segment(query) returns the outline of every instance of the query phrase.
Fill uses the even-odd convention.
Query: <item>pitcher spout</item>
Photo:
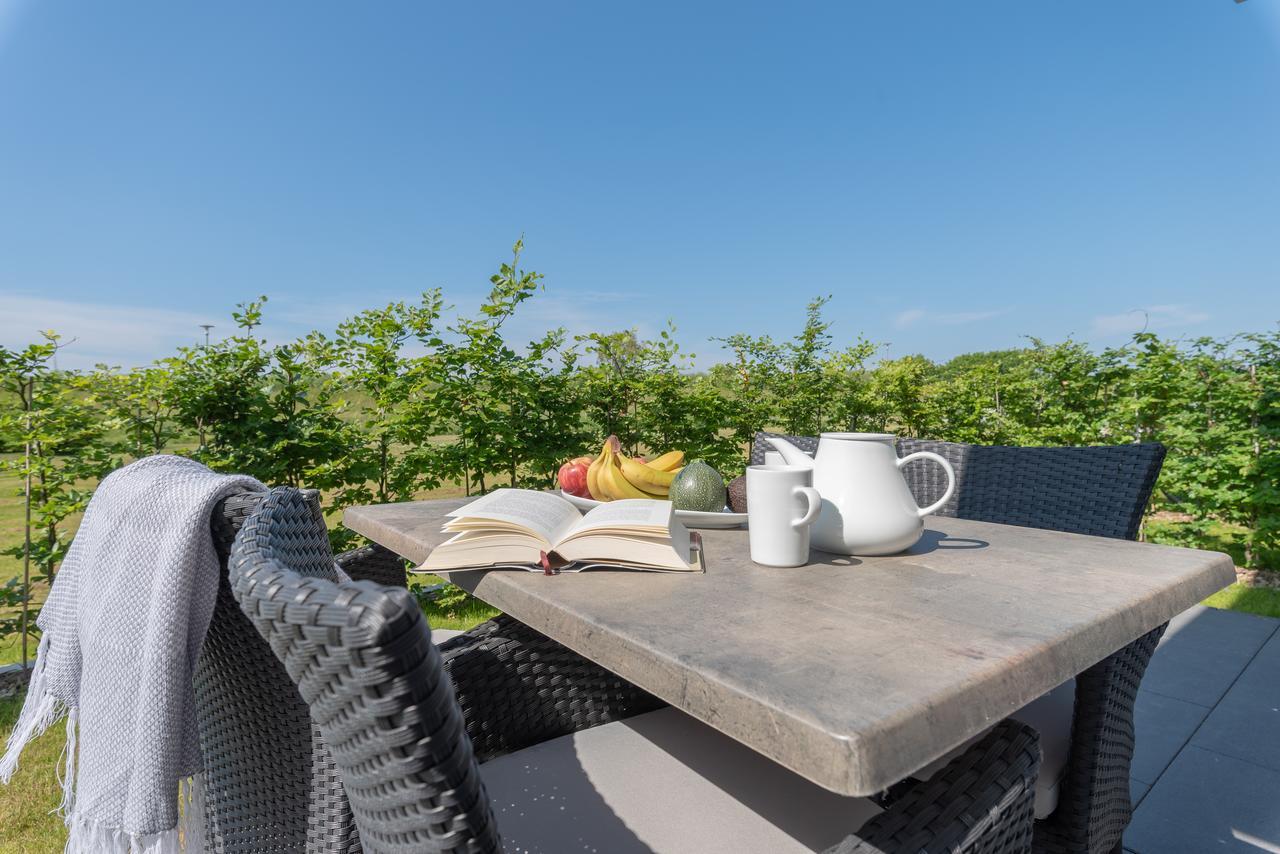
[[[787,440],[775,437],[766,437],[781,454],[787,465],[812,468],[815,460]]]

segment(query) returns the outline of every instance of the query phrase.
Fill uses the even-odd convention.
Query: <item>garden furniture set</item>
[[[196,673],[200,744],[205,766],[205,849],[212,852],[815,851],[1117,852],[1131,812],[1128,790],[1134,700],[1144,669],[1169,619],[1234,578],[1226,556],[1132,542],[1164,454],[1158,445],[1052,449],[993,448],[902,440],[900,455],[928,449],[951,460],[959,483],[918,544],[900,556],[853,558],[816,553],[805,568],[773,569],[750,564],[742,530],[705,531],[706,574],[459,572],[450,579],[505,614],[437,645],[405,577],[405,561],[420,562],[439,541],[443,516],[461,500],[348,508],[343,522],[375,544],[333,558],[316,494],[289,488],[231,496],[210,522],[225,571]],[[928,469],[904,470],[916,499],[927,504],[942,494]]]

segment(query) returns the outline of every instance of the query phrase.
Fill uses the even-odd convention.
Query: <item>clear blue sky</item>
[[[460,308],[471,309],[516,236],[526,235],[526,264],[547,274],[547,288],[516,332],[564,323],[573,331],[635,327],[651,334],[670,317],[704,363],[719,354],[706,338],[738,331],[791,335],[810,296],[829,293],[838,336],[860,334],[935,358],[1018,344],[1024,334],[1118,344],[1149,315],[1152,330],[1184,336],[1270,329],[1280,318],[1280,0],[1135,0],[1131,2],[697,3],[205,3],[0,0],[0,343],[16,346],[49,325],[80,338],[67,362],[142,363],[196,337],[200,321],[227,332],[232,304],[268,292],[271,335],[328,327],[350,312],[439,285]]]

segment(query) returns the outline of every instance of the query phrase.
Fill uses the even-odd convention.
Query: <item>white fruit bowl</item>
[[[688,528],[723,529],[739,527],[747,523],[747,514],[733,512],[727,508],[719,512],[694,511],[675,509],[675,516]],[[599,506],[602,502],[593,499],[580,497],[561,490],[560,495],[579,508],[585,510]]]

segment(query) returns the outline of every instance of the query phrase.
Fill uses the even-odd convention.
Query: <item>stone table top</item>
[[[553,576],[509,570],[454,571],[451,580],[481,599],[825,788],[847,795],[867,796],[895,783],[1234,580],[1233,563],[1225,554],[941,517],[927,517],[923,540],[903,555],[869,558],[842,557],[815,551],[804,568],[767,568],[750,562],[745,529],[702,531],[707,568],[706,574],[594,571]],[[418,563],[441,541],[444,514],[466,502],[457,499],[348,508],[345,526]]]

